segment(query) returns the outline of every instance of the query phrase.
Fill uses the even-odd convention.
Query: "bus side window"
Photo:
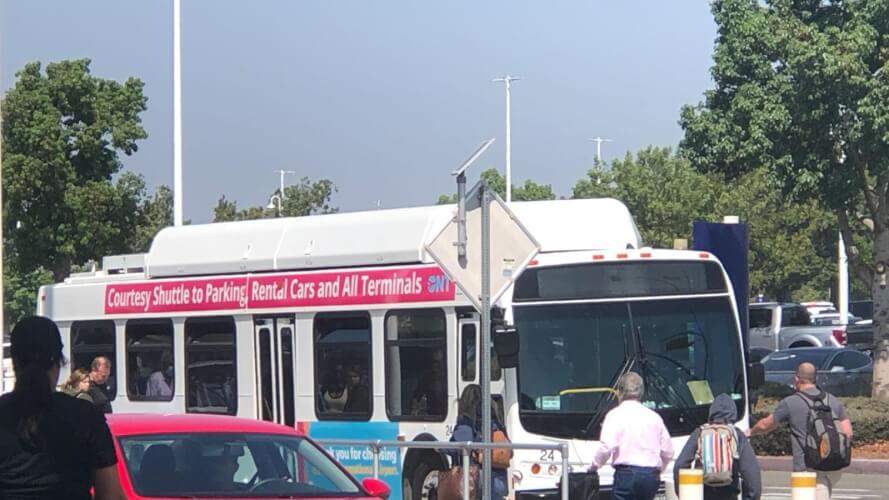
[[[185,323],[185,349],[186,411],[196,413],[216,413],[233,415],[237,413],[237,384],[235,358],[235,323],[231,317],[212,317],[210,318],[188,318]]]
[[[111,363],[111,376],[107,382],[111,401],[116,397],[116,390],[114,373],[117,368],[117,363],[115,345],[115,323],[109,319],[100,321],[79,321],[73,323],[70,330],[71,360],[71,371],[81,368],[90,371],[92,360],[99,356],[107,357]]]
[[[169,401],[173,399],[174,376],[173,343],[173,325],[169,319],[154,319],[150,320],[131,320],[126,323],[127,376],[127,392],[130,400],[153,401]]]
[[[471,323],[462,325],[461,336],[461,376],[463,381],[471,382],[475,381],[476,365],[476,325]]]
[[[328,313],[315,315],[314,324],[315,380],[316,413],[319,419],[359,420],[369,420],[372,413],[372,373],[371,322],[368,313]]]
[[[392,420],[441,421],[446,417],[448,409],[446,343],[446,322],[444,312],[440,309],[416,309],[412,310],[389,311],[385,321],[386,357],[386,391],[387,413]]]

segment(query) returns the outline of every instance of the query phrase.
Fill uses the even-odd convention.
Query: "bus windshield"
[[[715,395],[726,392],[736,401],[740,415],[744,407],[743,372],[737,329],[729,296],[719,296],[634,299],[625,301],[530,304],[516,304],[514,310],[515,323],[520,335],[518,386],[521,423],[526,430],[548,436],[597,440],[602,419],[594,416],[611,408],[616,403],[611,390],[620,374],[631,369],[643,376],[646,386],[643,403],[661,414],[671,434],[686,434],[706,421],[709,405]]]

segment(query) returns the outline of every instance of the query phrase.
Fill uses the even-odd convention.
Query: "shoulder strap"
[[[814,407],[814,403],[819,400],[807,394],[801,391],[799,391],[794,394],[800,397],[810,409]]]

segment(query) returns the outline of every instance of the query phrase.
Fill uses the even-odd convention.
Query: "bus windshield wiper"
[[[639,360],[647,379],[651,376],[649,386],[658,390],[666,399],[671,400],[674,405],[679,409],[682,417],[690,418],[697,427],[703,423],[694,411],[689,411],[693,407],[683,396],[678,393],[664,376],[659,368],[646,357],[645,358],[644,352],[639,356]]]

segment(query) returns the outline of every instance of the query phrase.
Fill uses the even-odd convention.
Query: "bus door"
[[[263,420],[280,423],[291,426],[295,425],[294,358],[294,317],[261,317],[254,320],[256,361],[255,387],[257,415]]]
[[[480,319],[478,313],[471,313],[458,318],[458,335],[459,357],[460,362],[458,373],[458,399],[466,385],[480,384],[480,373],[478,369],[479,361],[478,357],[480,337]],[[491,344],[491,390],[492,398],[497,402],[501,420],[503,418],[502,405],[503,383],[502,372],[494,350]]]

